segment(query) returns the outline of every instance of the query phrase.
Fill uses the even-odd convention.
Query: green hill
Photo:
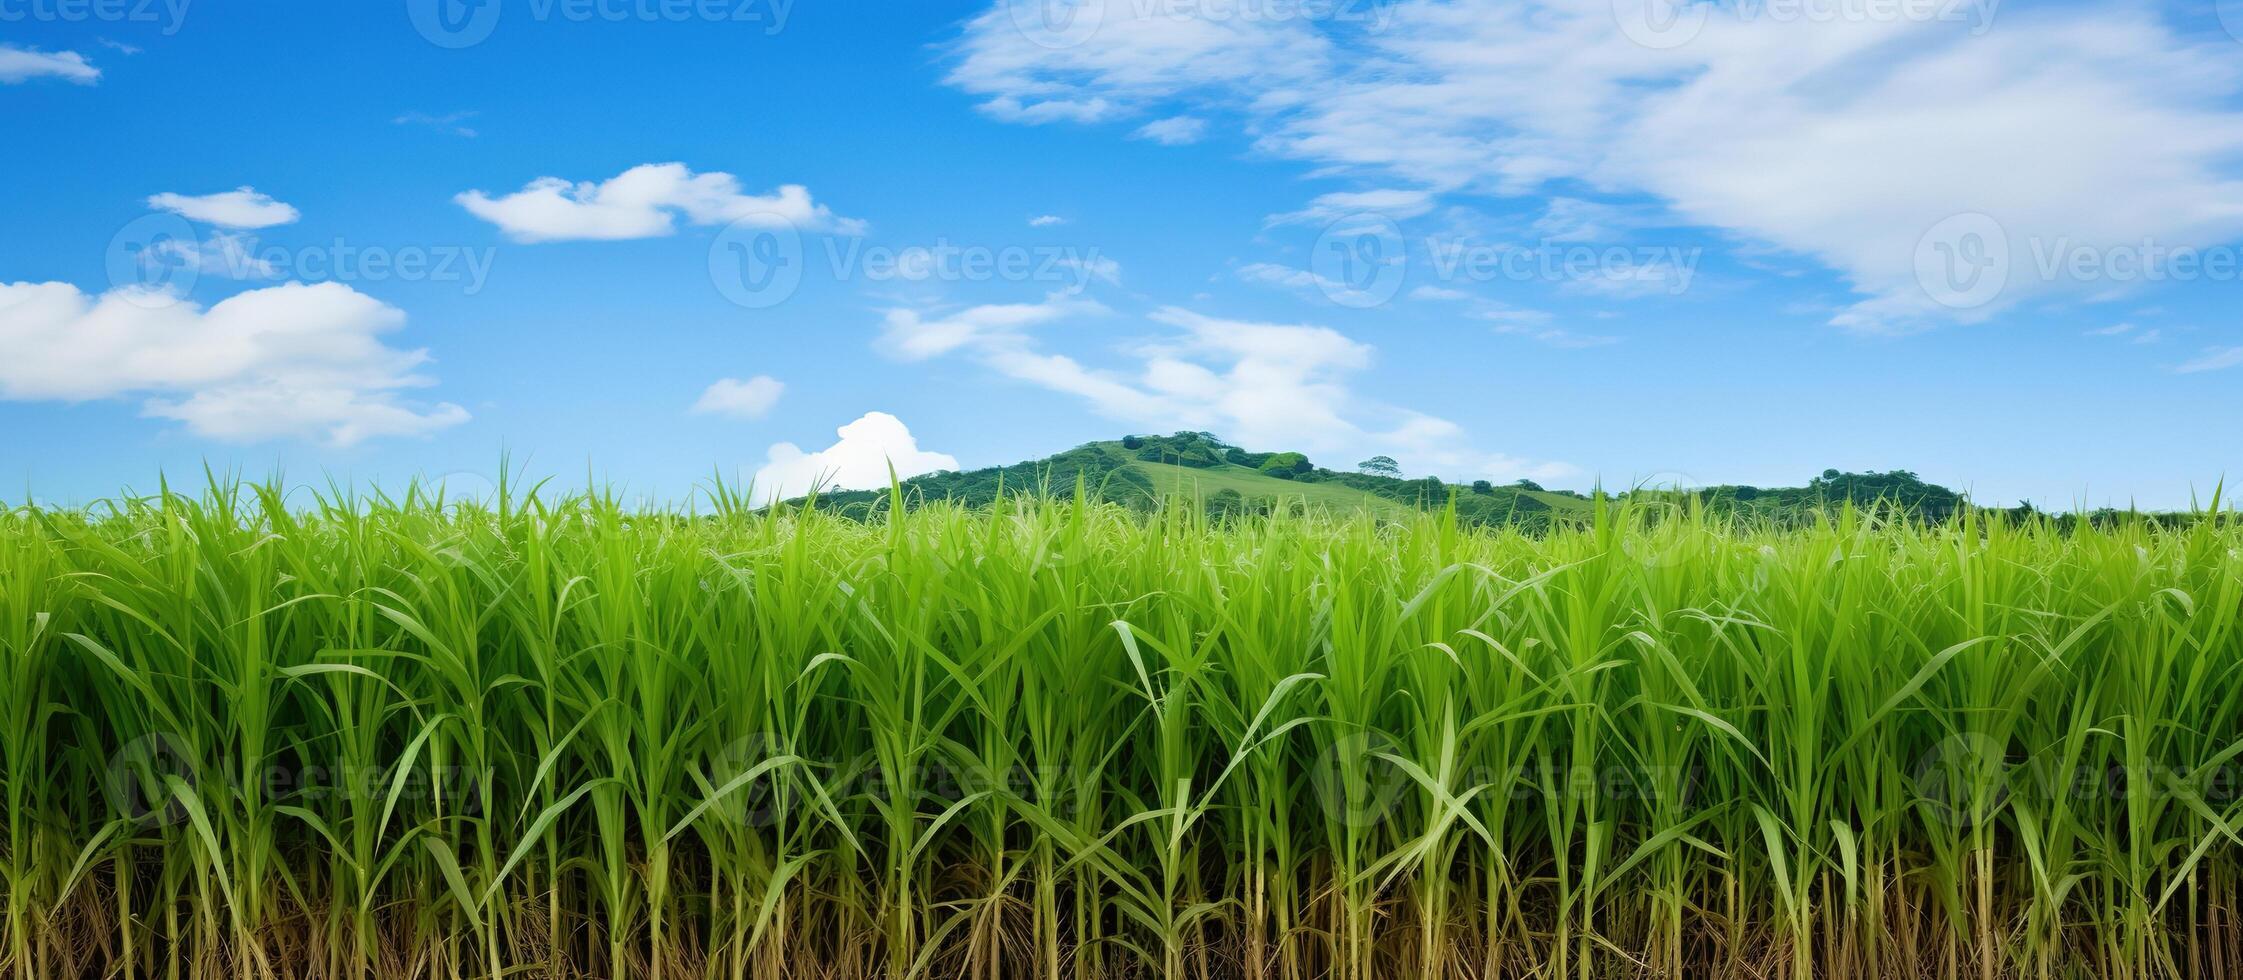
[[[909,501],[951,500],[981,507],[1005,495],[1032,492],[1071,496],[1078,483],[1098,498],[1148,509],[1169,497],[1190,500],[1216,514],[1253,513],[1289,507],[1399,514],[1417,508],[1454,505],[1462,522],[1535,526],[1590,516],[1594,499],[1576,492],[1547,490],[1530,482],[1452,484],[1433,477],[1418,478],[1328,468],[1296,452],[1254,452],[1229,444],[1209,432],[1179,432],[1088,443],[1039,460],[968,471],[943,471],[914,477],[902,483]],[[1671,504],[1694,504],[1714,511],[1779,521],[1800,520],[1844,503],[1901,508],[1932,520],[1951,516],[1971,506],[1961,493],[1919,480],[1912,472],[1848,473],[1830,470],[1800,487],[1765,488],[1737,485],[1685,489],[1649,488],[1620,491],[1613,496]],[[879,491],[837,491],[819,495],[814,506],[850,511],[875,509],[886,494]]]
[[[1398,514],[1422,506],[1445,506],[1453,496],[1461,519],[1471,523],[1544,525],[1560,517],[1587,516],[1593,503],[1587,496],[1530,485],[1452,485],[1433,478],[1414,479],[1337,470],[1314,464],[1300,453],[1247,451],[1208,433],[1182,432],[1166,436],[1143,435],[1090,443],[1038,460],[975,470],[930,473],[903,481],[908,500],[953,500],[980,507],[1005,494],[1036,492],[1068,496],[1080,482],[1095,497],[1149,509],[1164,498],[1190,499],[1216,513],[1249,513],[1298,506],[1345,512],[1357,510]],[[819,495],[817,507],[867,511],[879,505],[882,491],[838,491]]]
[[[1593,516],[1594,498],[1573,491],[1548,490],[1530,482],[1452,484],[1433,477],[1416,478],[1320,466],[1299,452],[1251,452],[1205,432],[1181,432],[1088,443],[1041,459],[975,470],[931,472],[902,482],[909,502],[948,500],[984,507],[1002,496],[1033,492],[1067,497],[1079,483],[1095,497],[1149,510],[1167,498],[1189,500],[1217,515],[1269,512],[1285,506],[1399,515],[1414,509],[1453,505],[1463,523],[1539,527]],[[1924,519],[1941,520],[1969,511],[2024,517],[2039,513],[2030,504],[2004,510],[1975,507],[1963,493],[1925,482],[1908,470],[1856,473],[1827,470],[1802,486],[1767,488],[1743,485],[1685,488],[1616,488],[1611,497],[1658,504],[1696,506],[1717,513],[1782,524],[1802,523],[1842,505],[1902,510]],[[883,505],[884,490],[821,493],[814,506],[867,513]],[[2098,524],[2144,519],[2176,524],[2189,515],[2152,515],[2104,510],[2066,517]]]

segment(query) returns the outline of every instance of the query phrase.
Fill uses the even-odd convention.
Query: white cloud
[[[1431,301],[1464,301],[1471,298],[1471,294],[1465,291],[1452,288],[1427,285],[1421,285],[1412,289],[1409,295],[1412,299]]]
[[[1360,308],[1379,305],[1385,299],[1377,290],[1378,282],[1374,280],[1368,288],[1358,289],[1343,281],[1335,280],[1313,271],[1276,263],[1254,262],[1239,267],[1234,271],[1241,281],[1255,284],[1286,288],[1313,295],[1318,294],[1338,305]]]
[[[393,119],[393,124],[425,127],[436,131],[473,139],[480,134],[465,123],[478,114],[474,111],[463,111],[437,115],[412,110]]]
[[[1532,460],[1501,453],[1488,453],[1470,448],[1460,427],[1445,419],[1414,414],[1401,425],[1383,436],[1387,443],[1395,447],[1394,453],[1406,473],[1432,473],[1458,482],[1483,478],[1500,484],[1528,478],[1539,482],[1565,480],[1582,475],[1580,468],[1565,462]]]
[[[257,229],[293,223],[301,217],[298,209],[244,185],[236,190],[207,195],[193,196],[167,192],[154,195],[146,200],[151,208],[173,212],[191,220],[230,228]]]
[[[1306,208],[1294,212],[1270,215],[1267,224],[1324,223],[1346,218],[1373,215],[1398,221],[1424,214],[1432,210],[1435,200],[1432,193],[1422,189],[1389,188],[1364,191],[1326,193],[1315,198]]]
[[[815,487],[826,489],[879,489],[889,486],[892,466],[894,479],[900,480],[930,472],[958,469],[958,461],[950,455],[922,450],[904,422],[892,415],[874,410],[837,429],[838,441],[825,449],[807,453],[793,443],[781,442],[769,448],[766,462],[753,476],[753,494],[760,503],[803,495]]]
[[[1121,266],[1116,260],[1093,253],[1087,256],[1065,255],[1052,260],[1053,267],[1073,272],[1078,290],[1093,280],[1103,281],[1111,285],[1119,285],[1121,281]]]
[[[696,174],[680,163],[638,165],[604,182],[573,182],[549,176],[535,180],[516,193],[494,198],[479,189],[458,194],[454,200],[476,216],[495,225],[516,241],[617,240],[665,236],[673,233],[675,216],[682,213],[692,225],[713,225],[742,222],[769,227],[791,226],[800,230],[861,234],[866,227],[860,220],[836,217],[827,207],[815,203],[805,186],[788,184],[765,196],[744,194],[736,177],[722,171]]]
[[[1141,126],[1134,134],[1136,138],[1149,140],[1168,146],[1186,145],[1198,142],[1204,135],[1207,125],[1206,120],[1191,116],[1174,116],[1153,121]]]
[[[2177,373],[2197,373],[2235,368],[2243,365],[2243,346],[2207,347],[2200,356],[2175,368]]]
[[[244,234],[213,232],[187,240],[168,238],[156,242],[147,253],[147,259],[174,261],[201,274],[213,274],[239,280],[278,278],[282,273],[274,263],[256,254],[257,239]]]
[[[1541,239],[1549,241],[1605,241],[1654,222],[1636,210],[1610,204],[1569,197],[1553,197],[1546,204],[1543,213],[1532,223],[1532,229]]]
[[[1065,219],[1057,215],[1045,214],[1032,217],[1028,220],[1028,225],[1032,227],[1046,227],[1059,225],[1065,223]]]
[[[1580,349],[1607,346],[1619,343],[1619,338],[1613,336],[1584,334],[1549,325],[1556,318],[1548,311],[1512,307],[1498,303],[1483,301],[1471,312],[1470,316],[1490,322],[1498,334],[1522,337],[1547,346],[1563,349]]]
[[[963,351],[1004,376],[1085,399],[1096,412],[1121,421],[1161,428],[1213,429],[1248,445],[1329,446],[1336,438],[1359,431],[1334,411],[1350,399],[1338,375],[1366,366],[1371,350],[1327,328],[1215,320],[1174,307],[1158,310],[1151,318],[1182,332],[1134,351],[1134,368],[1119,372],[1088,368],[1071,357],[1041,352],[1025,328],[1111,312],[1095,303],[1056,293],[1039,303],[979,306],[935,319],[907,309],[890,310],[878,347],[892,356],[916,359]]]
[[[747,419],[761,418],[775,406],[785,389],[785,385],[773,378],[759,375],[748,379],[723,378],[709,386],[701,395],[691,410],[694,414],[708,414]]]
[[[1101,106],[1094,118],[1216,109],[1245,115],[1262,151],[1315,164],[1319,173],[1417,185],[1448,194],[1652,200],[1672,223],[1711,229],[1746,246],[1804,256],[1848,280],[1857,296],[1832,322],[1868,330],[1983,317],[2033,295],[2092,291],[2097,284],[2038,274],[2027,254],[2034,244],[2110,249],[2150,241],[2164,247],[2216,245],[2243,233],[2243,116],[2234,103],[2243,74],[2231,40],[2178,35],[2154,7],[2125,4],[2011,12],[1991,31],[1950,5],[1915,6],[1942,16],[1915,20],[1754,16],[1752,5],[1690,4],[1705,21],[1689,44],[1644,47],[1617,29],[1611,0],[1403,0],[1382,8],[1390,24],[1380,32],[1267,19],[1131,15],[1128,0],[1105,0],[1077,11],[1101,23],[1088,37],[1038,38],[1012,23],[1002,2],[968,24],[950,80],[1001,118],[1040,105]],[[1966,211],[1991,215],[2012,245],[2007,288],[1980,309],[1938,306],[1917,279],[1918,244],[1930,227]],[[1578,213],[1547,216],[1568,237],[1617,231]],[[1988,4],[1959,8],[1983,17]]]
[[[1038,304],[984,304],[946,315],[931,316],[918,310],[897,308],[886,311],[884,329],[875,346],[885,355],[904,360],[921,360],[948,353],[966,346],[1018,339],[1021,331],[1071,317],[1105,314],[1110,311],[1098,302],[1057,291]]]
[[[1328,281],[1310,271],[1276,263],[1256,262],[1239,267],[1235,272],[1242,281],[1300,289],[1313,288]]]
[[[138,395],[145,415],[181,421],[195,435],[240,442],[291,436],[347,445],[378,436],[426,434],[467,421],[468,412],[450,402],[417,409],[400,398],[399,391],[433,383],[414,372],[429,359],[425,351],[388,348],[378,337],[403,325],[403,313],[342,284],[289,284],[239,293],[205,310],[185,298],[138,290],[115,290],[95,298],[64,282],[0,284],[0,399],[78,401]]]
[[[45,52],[38,49],[0,43],[0,83],[14,84],[41,77],[53,77],[84,85],[94,84],[102,74],[84,56],[74,51]]]
[[[2085,331],[2084,335],[2092,337],[2129,337],[2129,342],[2136,345],[2149,345],[2161,342],[2163,335],[2161,329],[2155,328],[2136,332],[2136,325],[2130,322],[2121,322],[2110,326]]]
[[[1226,85],[1250,92],[1270,91],[1292,81],[1307,81],[1325,74],[1331,45],[1302,18],[1201,17],[1169,15],[1165,8],[1148,13],[1142,0],[1082,0],[1065,25],[1017,15],[1030,6],[1000,0],[968,24],[955,52],[957,59],[946,81],[983,99],[980,109],[995,118],[1024,123],[1096,122],[1137,113],[1150,104],[1194,90]]]
[[[891,310],[877,346],[889,355],[915,359],[960,352],[1004,377],[1081,399],[1092,412],[1133,426],[1215,431],[1248,447],[1341,453],[1391,451],[1398,445],[1427,464],[1477,472],[1482,464],[1454,423],[1361,397],[1349,380],[1370,366],[1373,349],[1327,327],[1307,324],[1277,324],[1215,318],[1177,307],[1160,307],[1149,318],[1172,332],[1125,350],[1122,365],[1106,369],[1042,349],[1027,328],[1112,312],[1099,305],[1056,292],[1040,303],[980,306],[937,318],[909,310]]]

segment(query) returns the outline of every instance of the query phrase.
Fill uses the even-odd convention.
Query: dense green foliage
[[[1089,443],[1042,460],[964,472],[938,472],[903,481],[913,503],[942,500],[984,506],[1009,493],[1072,494],[1078,479],[1091,496],[1147,511],[1176,495],[1198,501],[1211,515],[1264,514],[1301,502],[1308,494],[1298,484],[1325,484],[1360,494],[1355,501],[1383,513],[1386,503],[1421,509],[1453,508],[1462,523],[1546,528],[1556,521],[1588,519],[1591,501],[1579,493],[1547,490],[1529,479],[1498,486],[1484,480],[1456,486],[1435,477],[1404,478],[1390,457],[1374,457],[1350,472],[1323,468],[1298,452],[1249,452],[1208,433],[1186,431],[1167,436],[1133,435],[1117,441]],[[1802,487],[1776,488],[1729,485],[1681,490],[1658,486],[1616,488],[1614,495],[1669,507],[1693,503],[1718,512],[1791,523],[1808,523],[1844,506],[1900,510],[1925,519],[1946,520],[1972,507],[1962,495],[1903,471],[1853,474],[1830,470]],[[880,504],[881,491],[842,491],[820,495],[817,506],[864,514]],[[1163,467],[1180,467],[1203,475],[1203,480],[1177,480]],[[1323,492],[1307,502],[1337,505],[1342,498]]]
[[[870,976],[1014,977],[2207,976],[2240,964],[2237,757],[2243,750],[2243,531],[2224,520],[2063,528],[1972,514],[1931,527],[1847,511],[1802,527],[1728,522],[1703,508],[1630,505],[1536,533],[1464,527],[1441,513],[1291,513],[1210,523],[1201,509],[1038,501],[881,507],[865,521],[712,494],[701,514],[629,512],[608,496],[472,504],[297,497],[232,490],[125,502],[89,513],[0,514],[0,794],[5,798],[0,974],[31,977]]]

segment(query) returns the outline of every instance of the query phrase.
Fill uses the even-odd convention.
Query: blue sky
[[[536,472],[598,477],[671,498],[718,471],[792,489],[810,475],[1005,463],[1128,432],[1209,429],[1255,449],[1300,449],[1334,467],[1383,451],[1417,474],[1553,483],[1799,483],[1823,469],[1911,469],[1992,502],[2180,505],[2242,469],[2243,289],[2243,10],[2219,6],[1872,0],[1757,0],[1751,3],[1110,0],[895,4],[583,0],[333,4],[0,0],[0,499],[84,500],[215,467],[312,483],[491,473],[504,450]]]

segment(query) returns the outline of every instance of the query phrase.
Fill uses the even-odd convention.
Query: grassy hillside
[[[1214,498],[1226,492],[1237,494],[1242,501],[1253,503],[1298,502],[1342,512],[1359,509],[1382,515],[1409,511],[1411,506],[1365,490],[1340,484],[1307,483],[1278,479],[1247,467],[1228,464],[1202,468],[1133,460],[1125,464],[1129,470],[1144,475],[1156,494]]]
[[[1594,500],[1574,492],[1548,490],[1524,481],[1505,485],[1448,483],[1436,478],[1411,478],[1319,464],[1296,452],[1251,452],[1208,433],[1181,432],[1166,436],[1141,435],[1085,444],[1043,459],[971,471],[926,474],[903,482],[908,499],[916,505],[943,499],[983,507],[1003,496],[1032,492],[1067,496],[1080,484],[1091,497],[1147,510],[1167,496],[1191,499],[1220,515],[1265,514],[1284,507],[1309,507],[1341,514],[1362,511],[1386,517],[1453,504],[1463,524],[1541,527],[1590,518]],[[1860,506],[1895,506],[1931,520],[1951,517],[1970,506],[1961,493],[1923,482],[1910,472],[1844,473],[1831,470],[1799,487],[1766,488],[1736,485],[1686,489],[1622,488],[1612,496],[1668,507],[1694,505],[1714,513],[1785,523],[1796,522],[1848,502]],[[840,491],[819,496],[818,507],[865,514],[884,506],[882,491]]]
[[[1005,495],[1035,492],[1069,496],[1079,484],[1094,498],[1147,509],[1167,496],[1195,499],[1218,513],[1266,513],[1284,506],[1304,506],[1339,513],[1362,511],[1390,517],[1429,507],[1441,507],[1455,495],[1461,516],[1470,523],[1542,523],[1554,516],[1586,516],[1591,501],[1575,494],[1507,486],[1476,492],[1468,486],[1342,471],[1314,465],[1280,475],[1262,468],[1270,459],[1300,454],[1245,451],[1205,433],[1179,433],[1172,436],[1137,436],[1085,444],[1043,459],[970,471],[931,473],[904,481],[906,496],[917,502],[948,500],[982,507]],[[840,491],[819,495],[818,507],[865,513],[880,506],[882,491]]]

